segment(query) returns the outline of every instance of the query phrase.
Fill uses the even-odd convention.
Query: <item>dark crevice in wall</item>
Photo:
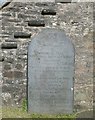
[[[71,3],[73,1],[71,0],[55,0],[56,3]]]
[[[28,21],[28,26],[32,26],[39,27],[45,27],[45,23],[44,20],[30,20],[32,21]]]
[[[4,49],[17,49],[17,43],[13,43],[15,42],[11,43],[2,43],[1,48]]]
[[[31,33],[19,32],[15,32],[14,34],[14,38],[30,38],[31,37]]]
[[[5,42],[17,42],[17,40],[16,40],[12,39],[14,40],[8,39],[6,39]]]
[[[43,9],[41,13],[43,15],[56,15],[56,14],[55,10],[49,9]]]
[[[2,56],[0,56],[0,62],[3,62],[4,61],[4,57]]]

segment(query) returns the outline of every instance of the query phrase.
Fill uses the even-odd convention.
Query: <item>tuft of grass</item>
[[[76,116],[75,114],[63,115],[62,114],[58,115],[42,115],[36,114],[32,114],[32,118],[66,118],[66,120],[73,119],[71,120],[75,120]]]
[[[33,114],[28,113],[25,111],[21,109],[23,108],[9,107],[3,107],[2,112],[2,117],[5,118],[66,118],[66,120],[71,120],[69,119],[75,120],[76,116],[76,114],[64,115],[47,115]]]
[[[27,100],[25,99],[23,99],[22,104],[22,109],[23,111],[27,111]]]
[[[5,118],[29,118],[30,116],[31,115],[27,114],[27,112],[23,111],[22,108],[12,107],[3,107],[2,110],[2,117]]]

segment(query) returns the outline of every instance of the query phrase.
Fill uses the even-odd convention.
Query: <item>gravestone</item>
[[[46,28],[48,29],[45,29],[41,32],[35,37],[32,40],[29,45],[28,50],[28,111],[33,113],[44,114],[64,114],[62,113],[68,114],[73,112],[73,87],[74,67],[74,49],[72,44],[69,38],[67,37],[66,36],[63,31],[55,29],[50,28]]]

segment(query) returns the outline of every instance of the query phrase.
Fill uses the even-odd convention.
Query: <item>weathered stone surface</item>
[[[5,70],[10,70],[11,69],[11,65],[9,64],[5,64],[4,67]]]
[[[43,9],[41,13],[43,15],[56,15],[56,14],[55,10],[51,9]]]
[[[3,88],[2,90],[5,94],[6,91],[12,93],[13,93],[14,97],[16,96],[16,92],[17,92],[21,91],[21,87],[24,88],[25,86],[14,83],[17,85],[11,84],[13,85],[9,84],[8,86],[10,87],[7,87],[7,85],[3,85]]]
[[[7,16],[11,16],[11,14],[6,12],[4,13],[2,13],[2,17]]]
[[[20,71],[4,71],[3,75],[5,76],[3,77],[12,78],[23,78],[23,73]]]
[[[36,5],[36,6],[40,6],[40,7],[44,6],[48,6],[48,4],[46,3],[37,2]]]
[[[73,87],[74,67],[74,49],[72,44],[69,38],[67,38],[63,31],[54,29],[45,29],[35,37],[31,42],[28,49],[28,108],[29,112],[43,114],[53,114],[72,113],[73,111]]]
[[[15,38],[30,38],[31,37],[31,33],[19,32],[15,32],[14,35]]]
[[[45,27],[54,28],[56,27],[65,31],[67,35],[71,37],[73,42],[75,46],[75,72],[74,97],[74,103],[76,106],[75,111],[81,111],[86,110],[93,107],[92,101],[93,89],[88,85],[93,85],[93,61],[95,61],[93,58],[93,47],[91,47],[94,41],[94,32],[95,25],[93,24],[95,17],[95,15],[93,15],[95,11],[95,5],[92,3],[65,4],[61,3],[44,3],[47,4],[43,6],[44,2],[38,5],[34,3],[29,2],[31,3],[25,2],[26,3],[20,2],[14,2],[0,12],[0,19],[2,19],[1,28],[2,30],[2,34],[0,34],[0,42],[4,43],[6,39],[14,39],[13,32],[18,31],[20,31],[25,32],[23,31],[31,32],[31,37],[33,37],[35,33],[36,34],[44,28],[42,27],[31,27],[26,24],[28,23],[24,21],[27,19],[19,18],[18,20],[18,15],[19,13],[24,14],[30,16],[27,20],[40,19],[40,18],[45,20]],[[27,52],[23,52],[28,50],[27,49],[26,43],[28,45],[29,41],[31,41],[31,39],[18,39],[20,40],[16,39],[18,43],[18,48],[16,49],[12,49],[6,50],[8,49],[1,49],[4,54],[3,58],[0,65],[8,64],[11,63],[12,67],[12,69],[17,70],[16,65],[15,67],[16,63],[21,62],[21,64],[23,64],[24,69],[21,69],[25,76],[24,79],[22,78],[19,79],[17,77],[16,80],[8,78],[8,79],[5,77],[0,72],[0,79],[2,79],[2,75],[3,76],[3,84],[8,86],[8,81],[12,80],[13,80],[12,84],[15,85],[17,84],[15,83],[19,83],[17,90],[15,92],[15,97],[16,95],[20,97],[20,89],[25,96],[26,93],[25,88],[27,87],[23,86],[27,84],[27,57]],[[49,15],[44,16],[40,14],[43,9],[47,9],[50,8],[55,9],[57,14],[53,16]],[[14,97],[9,99],[11,99],[11,104],[15,104],[15,99],[13,91],[9,94]],[[79,93],[83,94],[87,94],[86,98],[86,100],[84,96],[83,99]],[[2,18],[2,12],[7,14]],[[8,12],[12,16],[7,16]],[[6,89],[4,94],[8,93]],[[3,100],[6,96],[8,95],[4,95]],[[88,88],[89,92],[85,90]],[[20,87],[20,84],[22,84],[22,87]],[[18,101],[18,105],[22,105],[19,103]],[[10,53],[9,52],[14,54],[8,54]],[[7,20],[10,19],[10,21]],[[13,29],[14,31],[11,30]],[[1,55],[0,58],[1,60]]]
[[[19,7],[15,7],[9,6],[11,7],[7,7],[6,10],[6,11],[15,12],[19,12],[20,11]]]
[[[55,3],[53,2],[39,2],[35,3],[36,6],[46,8],[44,7],[49,8],[51,8],[49,7],[54,8],[55,7]]]
[[[3,43],[1,46],[2,49],[17,49],[17,43]]]
[[[22,64],[18,63],[18,65],[17,63],[15,67],[20,70],[21,68],[22,70]]]
[[[81,2],[79,3],[83,2],[85,3],[88,2],[95,2],[95,0],[72,0],[72,2]]]
[[[8,63],[12,63],[13,65],[14,61],[14,58],[9,56],[10,57],[8,57],[3,60],[6,61]]]
[[[3,76],[9,78],[13,78],[14,76],[14,75],[13,71],[4,71]]]
[[[18,18],[23,18],[24,20],[27,16],[28,18],[27,14],[23,14],[19,13],[18,16]]]
[[[55,0],[27,0],[28,3],[29,2],[36,2],[34,3],[41,2],[55,2]],[[20,2],[25,3],[27,1],[25,0],[21,0]],[[20,1],[18,0],[13,0],[13,2],[18,2]]]
[[[28,25],[31,26],[40,27],[44,27],[45,25],[45,24],[44,20],[32,20],[28,22]]]
[[[89,111],[84,111],[79,113],[77,116],[77,118],[84,118],[84,119],[87,118],[92,118],[91,120],[93,120],[93,115],[93,111],[91,110],[87,110]],[[77,119],[77,120],[78,120],[79,119]]]
[[[11,18],[7,19],[7,21],[12,22],[21,22],[21,20],[19,19],[14,18]]]

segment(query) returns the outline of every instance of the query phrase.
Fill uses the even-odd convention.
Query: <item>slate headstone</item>
[[[62,113],[68,114],[73,112],[73,101],[74,103],[73,96],[73,88],[74,68],[74,48],[70,40],[65,34],[62,30],[52,29],[53,28],[48,28],[46,29],[45,29],[41,32],[35,37],[32,40],[29,45],[28,50],[28,111],[32,113],[45,114],[64,114]]]

